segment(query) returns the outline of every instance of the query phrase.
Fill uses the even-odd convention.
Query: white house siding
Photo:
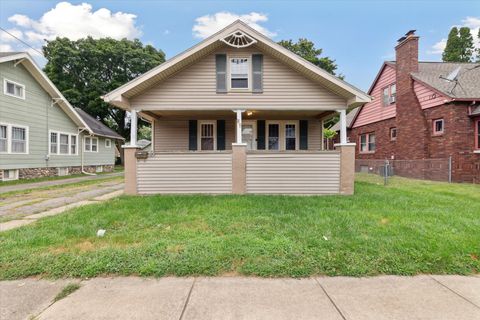
[[[215,53],[223,53],[241,55],[248,55],[261,52],[254,47],[242,49],[236,49],[225,47],[207,56],[168,79],[130,99],[132,106],[146,110],[162,110],[179,109],[188,110],[205,108],[223,110],[241,107],[254,109],[301,110],[333,110],[337,108],[345,108],[346,101],[340,97],[314,82],[267,54],[264,54],[263,93],[240,92],[216,93]]]

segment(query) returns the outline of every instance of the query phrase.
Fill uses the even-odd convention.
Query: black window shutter
[[[217,150],[225,150],[225,120],[217,120]]]
[[[189,120],[189,150],[194,151],[198,150],[197,149],[197,120]]]
[[[255,93],[259,93],[263,92],[263,55],[261,54],[253,54],[252,57],[252,69],[253,73],[252,82],[252,91]]]
[[[300,134],[300,150],[307,150],[308,148],[308,120],[300,120],[299,122],[300,130],[299,128]]]
[[[227,73],[226,75],[227,59],[226,54],[216,54],[216,92],[219,93],[226,93],[227,91]]]
[[[257,149],[260,150],[265,150],[265,120],[257,120]]]

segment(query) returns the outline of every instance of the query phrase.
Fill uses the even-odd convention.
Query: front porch
[[[131,145],[125,147],[125,162],[126,194],[168,194],[175,193],[242,194],[246,193],[263,194],[353,194],[354,158],[354,144],[346,144],[345,110],[338,110],[343,126],[340,135],[341,143],[336,146],[335,150],[326,150],[323,141],[323,121],[333,112],[297,111],[263,111],[234,110],[194,112],[150,111],[131,111],[132,123]],[[152,152],[138,152],[136,145],[136,122],[139,116],[152,122]]]

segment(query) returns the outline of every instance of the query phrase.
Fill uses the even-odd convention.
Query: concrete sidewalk
[[[80,280],[47,281],[30,279],[0,282],[0,319],[27,319],[32,316],[38,319],[228,319],[330,319],[334,320],[351,319],[459,319],[480,319],[480,276],[424,276],[411,277],[385,276],[368,278],[326,277],[299,279],[271,279],[236,277],[204,278],[161,278],[157,279],[132,277],[108,278],[96,278],[80,282],[81,288],[62,300],[52,303],[54,298],[66,284]]]
[[[70,178],[54,180],[50,180],[38,182],[17,184],[8,186],[0,186],[0,194],[15,191],[27,190],[44,187],[60,185],[75,183],[87,180],[95,180],[118,176],[123,176],[124,172],[115,172],[113,173],[108,173],[96,175],[87,175],[74,178]]]

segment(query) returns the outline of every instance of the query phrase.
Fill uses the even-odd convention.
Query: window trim
[[[398,131],[396,127],[391,127],[390,130],[390,141],[396,141],[397,139],[397,137]],[[392,136],[392,132],[395,131],[395,137]]]
[[[392,105],[396,103],[397,91],[396,89],[395,92],[395,101],[391,101],[392,95],[392,88],[394,85],[397,90],[395,81],[394,83],[392,83],[383,87],[382,86],[381,93],[382,106],[387,107]],[[386,88],[388,91],[388,103],[386,104],[384,100],[384,92]]]
[[[217,149],[217,120],[198,120],[197,133],[197,151],[201,151],[205,152],[212,151],[216,151]],[[201,147],[201,138],[202,140],[201,130],[202,124],[213,124],[213,149],[211,150],[202,150]]]
[[[474,152],[476,153],[480,153],[480,118],[476,118],[478,119],[474,119],[474,131],[475,137],[474,141],[475,143],[474,148]]]
[[[445,123],[444,118],[437,118],[432,120],[432,131],[434,136],[440,136],[444,134],[445,132]],[[436,123],[438,122],[441,121],[442,123],[442,131],[437,131],[436,128]]]
[[[252,54],[243,54],[237,53],[239,54],[227,54],[227,64],[226,68],[227,76],[227,89],[230,93],[230,91],[235,92],[251,92],[252,90],[252,76],[253,72],[252,61]],[[230,60],[235,58],[242,59],[242,58],[247,59],[248,63],[248,79],[247,77],[248,84],[247,88],[232,88],[232,82],[231,84],[232,79],[231,74],[231,66]]]
[[[375,147],[376,145],[376,135],[374,131],[371,132],[359,134],[358,138],[359,152],[361,154],[374,154],[376,151],[376,147],[374,151],[370,150],[370,136],[373,135],[375,136]],[[362,150],[361,138],[362,136],[366,136],[366,144],[367,150],[365,151]]]
[[[9,129],[9,125],[5,123],[0,123],[0,126],[2,126],[6,127],[6,150],[4,151],[0,151],[0,154],[8,154],[9,152],[10,147],[9,144],[9,135],[10,137]]]
[[[99,151],[99,141],[98,137],[90,136],[84,136],[83,141],[83,148],[84,152],[98,153]],[[92,147],[93,143],[92,142],[95,138],[97,141],[96,146],[97,144],[97,149],[96,151],[92,151]],[[91,139],[90,142],[90,150],[87,150],[86,146],[86,142],[85,144],[87,138]]]
[[[105,139],[104,144],[105,142],[105,148],[106,148],[110,149],[112,145],[111,139]],[[109,142],[108,147],[107,145],[107,141]]]
[[[299,120],[267,120],[265,124],[265,150],[270,151],[298,151],[300,144],[300,131]],[[279,150],[272,149],[268,149],[269,134],[268,130],[269,124],[279,124]],[[286,150],[286,125],[291,124],[296,126],[295,133],[295,137],[296,141],[295,146],[295,150]]]
[[[7,151],[5,152],[0,152],[0,154],[8,154],[25,155],[29,155],[29,126],[28,126],[17,124],[0,122],[0,125],[6,126],[7,128]],[[25,152],[12,152],[13,131],[13,127],[26,129],[25,130]]]
[[[49,130],[48,135],[48,155],[69,156],[74,156],[78,155],[78,143],[79,145],[78,133],[72,133],[55,130]],[[68,137],[68,153],[60,153],[60,136],[61,134],[69,136]],[[51,134],[56,132],[57,136],[57,152],[55,153],[51,153]],[[72,135],[76,137],[76,153],[74,154],[71,153],[71,145],[72,147],[71,140]]]
[[[13,97],[24,100],[26,99],[26,89],[25,85],[9,79],[5,78],[4,79],[4,91],[3,89],[4,94],[8,96]],[[23,87],[22,88],[22,96],[16,96],[18,95],[8,93],[7,88],[7,83],[11,83],[17,86]]]

